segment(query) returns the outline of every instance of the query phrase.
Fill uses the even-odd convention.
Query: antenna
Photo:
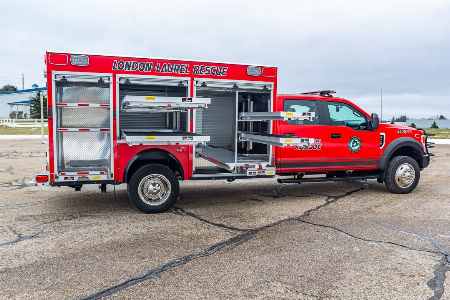
[[[383,120],[383,90],[381,87],[380,92],[380,117],[382,123]]]

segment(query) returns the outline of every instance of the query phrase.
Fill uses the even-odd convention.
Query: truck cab
[[[368,113],[354,103],[346,99],[332,96],[330,91],[296,94],[278,94],[275,109],[300,113],[312,112],[315,116],[315,120],[300,120],[278,121],[274,126],[274,130],[277,134],[297,136],[311,140],[308,146],[275,148],[275,163],[278,175],[295,174],[302,176],[310,174],[325,174],[330,178],[341,178],[357,176],[376,177],[379,182],[385,182],[389,191],[396,193],[407,193],[414,189],[418,182],[420,174],[420,170],[428,166],[430,154],[428,152],[425,131],[397,124],[380,123],[377,115]]]

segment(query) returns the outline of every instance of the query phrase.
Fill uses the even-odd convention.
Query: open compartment
[[[272,88],[270,84],[242,82],[208,81],[196,81],[196,98],[211,98],[207,109],[195,112],[195,132],[204,135],[210,136],[210,141],[196,147],[195,174],[202,174],[213,168],[218,168],[224,172],[246,172],[247,168],[258,167],[265,167],[270,164],[270,156],[271,150],[269,145],[263,143],[242,141],[239,140],[239,132],[242,130],[269,134],[271,126],[270,120],[260,120],[252,122],[240,122],[239,113],[252,111],[263,112],[272,112]]]
[[[193,144],[208,141],[208,137],[202,136],[188,132],[188,126],[190,109],[195,108],[203,108],[207,106],[208,102],[205,98],[200,101],[188,97],[188,81],[185,79],[174,79],[139,77],[123,77],[119,79],[119,103],[120,111],[119,120],[120,134],[119,139],[124,140],[130,145],[143,144]]]

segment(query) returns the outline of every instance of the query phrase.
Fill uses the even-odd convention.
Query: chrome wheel
[[[141,200],[148,205],[157,206],[167,201],[170,196],[172,190],[170,181],[164,176],[160,174],[151,174],[146,176],[139,182],[138,189],[138,194]]]
[[[410,164],[408,163],[404,163],[400,165],[399,165],[396,171],[394,176],[396,184],[401,188],[405,189],[409,187],[414,183],[416,176],[414,167]]]

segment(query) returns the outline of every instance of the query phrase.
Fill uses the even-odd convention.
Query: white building
[[[19,114],[28,118],[29,118],[30,114],[31,98],[35,96],[41,90],[45,95],[48,88],[44,87],[33,86],[33,88],[7,92],[0,91],[0,118],[10,118],[10,113],[14,111]]]

